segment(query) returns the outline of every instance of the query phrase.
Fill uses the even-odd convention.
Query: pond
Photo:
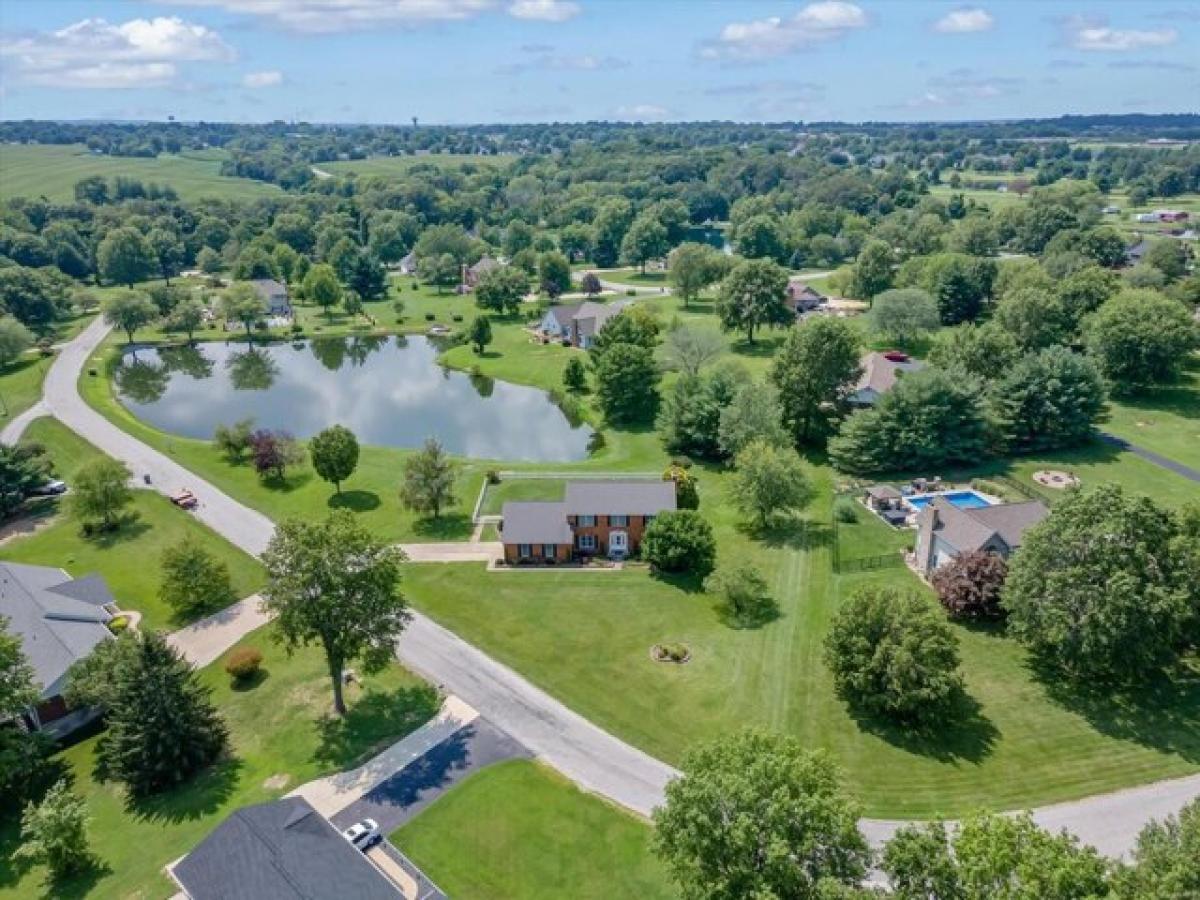
[[[452,454],[478,458],[549,462],[577,461],[587,456],[593,429],[569,420],[544,391],[446,369],[437,364],[438,346],[424,337],[380,337],[358,336],[253,346],[242,343],[206,343],[193,347],[128,350],[115,373],[118,397],[136,417],[163,431],[192,438],[211,439],[216,426],[250,418],[256,427],[285,430],[304,439],[335,423],[351,428],[362,443],[411,449],[434,437]]]

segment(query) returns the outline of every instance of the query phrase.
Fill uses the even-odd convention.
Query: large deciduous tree
[[[906,723],[922,725],[938,720],[955,703],[962,690],[957,639],[934,602],[914,592],[878,587],[864,587],[855,592],[837,611],[825,640],[824,660],[832,673],[837,690],[852,706]]]
[[[778,392],[770,382],[749,382],[741,385],[730,402],[721,409],[718,427],[718,449],[722,457],[734,457],[753,441],[762,441],[776,447],[790,446],[791,439],[782,423],[783,414]]]
[[[118,227],[108,232],[97,247],[97,262],[100,273],[107,281],[132,287],[135,282],[148,278],[158,267],[158,261],[153,250],[141,232],[131,227]]]
[[[825,439],[844,406],[844,399],[860,372],[860,345],[856,331],[844,320],[828,317],[817,317],[806,320],[793,329],[773,361],[770,378],[778,390],[783,412],[783,421],[797,446],[818,444]]]
[[[1184,519],[1155,505],[1149,498],[1128,494],[1118,486],[1107,485],[1069,495],[1053,507],[1049,517],[1025,533],[1021,547],[1012,558],[1001,601],[1009,614],[1009,630],[1042,660],[1073,679],[1127,681],[1142,677],[1177,658],[1182,640],[1194,624],[1200,603],[1200,584],[1195,569],[1199,536],[1191,531]]]
[[[180,542],[164,549],[161,560],[160,598],[180,616],[190,616],[200,612],[220,610],[236,600],[231,581],[228,566],[193,538],[187,537]]]
[[[502,314],[516,312],[529,289],[529,279],[525,272],[518,267],[510,265],[489,271],[481,277],[475,289],[476,303],[480,308]]]
[[[331,316],[333,307],[341,300],[342,289],[336,273],[331,265],[324,263],[312,266],[304,277],[302,284],[303,295],[310,302],[315,303],[324,309],[327,319]]]
[[[669,249],[667,228],[649,211],[638,216],[632,223],[621,242],[621,257],[626,261],[638,266],[644,274],[648,260],[660,258],[666,255]]]
[[[221,296],[219,303],[220,312],[227,322],[241,324],[246,330],[247,341],[252,337],[252,329],[266,317],[266,309],[264,303],[254,286],[247,282],[238,282],[229,287]]]
[[[688,573],[700,579],[707,577],[715,566],[716,544],[711,525],[693,509],[681,509],[664,512],[655,517],[645,531],[641,548],[642,557],[658,570],[673,573]]]
[[[594,369],[595,391],[598,404],[608,421],[614,423],[639,423],[649,421],[653,418],[659,402],[658,385],[661,376],[652,351],[643,346],[629,343],[616,343],[607,347],[595,361]]]
[[[158,316],[158,309],[146,294],[139,291],[128,291],[115,294],[104,303],[103,314],[106,322],[114,327],[122,329],[126,333],[128,343],[132,343],[136,331],[154,321]]]
[[[916,288],[886,290],[874,298],[867,319],[871,331],[885,340],[904,346],[909,346],[925,338],[939,327],[940,319],[936,300],[926,291]]]
[[[865,244],[851,270],[851,277],[847,292],[853,298],[869,301],[876,296],[891,287],[894,281],[894,253],[885,241],[871,240]]]
[[[29,803],[24,810],[21,821],[21,844],[13,858],[46,865],[53,877],[60,879],[86,868],[92,861],[87,838],[87,803],[71,790],[69,781],[64,778],[51,787],[39,803]]]
[[[342,689],[345,665],[357,660],[366,672],[378,672],[393,660],[396,641],[411,618],[399,588],[403,553],[396,547],[376,538],[347,511],[337,510],[321,523],[293,519],[280,523],[262,559],[269,577],[263,592],[265,609],[275,616],[273,629],[289,653],[302,646],[318,645],[324,654],[333,690],[333,708],[340,716],[346,712]]]
[[[403,481],[400,490],[400,498],[405,507],[420,514],[437,518],[443,509],[456,502],[454,491],[459,467],[447,455],[439,442],[431,438],[426,440],[422,448],[407,459],[404,465]]]
[[[45,483],[51,471],[51,464],[45,456],[45,448],[38,444],[24,444],[14,445],[0,444],[0,521],[11,517],[23,507],[25,499],[37,488]]]
[[[887,844],[881,862],[897,900],[996,900],[1000,898],[1039,898],[1043,900],[1091,900],[1109,895],[1109,863],[1093,848],[1080,845],[1079,840],[1064,832],[1056,835],[1041,829],[1028,813],[1019,815],[977,814],[969,816],[952,832],[941,822],[903,827]]]
[[[753,344],[756,331],[764,327],[780,327],[794,322],[795,315],[785,304],[788,280],[787,271],[769,259],[745,260],[733,268],[723,281],[715,309],[724,330],[744,332],[748,342]]]
[[[34,336],[26,326],[12,316],[5,315],[0,317],[0,369],[7,367],[21,356],[34,343]]]
[[[75,514],[84,524],[85,528],[93,528],[108,532],[117,526],[121,512],[132,500],[132,493],[128,483],[132,473],[122,462],[106,457],[99,457],[83,465],[72,478],[71,505]]]
[[[23,727],[0,727],[0,798],[6,808],[15,808],[16,801],[26,793],[43,763],[51,743],[39,732],[28,732]],[[9,620],[0,613],[0,721],[16,722],[26,709],[37,704],[40,694],[33,668],[23,651],[21,639],[10,631]]]
[[[824,752],[806,750],[793,738],[755,731],[747,731],[690,749],[682,762],[683,775],[667,784],[665,803],[654,811],[655,847],[687,900],[744,900],[748,898],[792,898],[806,900],[835,895],[836,886],[853,887],[864,877],[871,854],[857,826],[858,808],[843,789],[841,773]]]
[[[755,440],[741,449],[735,458],[735,471],[730,490],[734,506],[759,529],[768,527],[778,516],[795,514],[812,499],[814,491],[799,457],[793,449],[779,447],[762,440]]]
[[[668,278],[674,293],[681,297],[685,309],[698,298],[701,292],[717,281],[721,276],[723,268],[719,252],[709,245],[693,242],[688,242],[680,245],[671,252],[668,261]]]
[[[1133,393],[1150,386],[1171,382],[1179,377],[1189,353],[1200,345],[1200,330],[1183,304],[1152,290],[1127,290],[1105,301],[1089,322],[1084,333],[1087,347],[1114,393]]]
[[[324,480],[334,484],[336,493],[340,494],[340,484],[350,477],[356,469],[359,457],[359,444],[353,432],[341,425],[335,425],[325,429],[313,437],[309,443],[309,454],[314,470]]]

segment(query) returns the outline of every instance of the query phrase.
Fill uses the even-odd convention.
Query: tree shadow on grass
[[[272,475],[260,479],[260,484],[272,491],[279,493],[290,493],[307,486],[314,476],[309,472],[291,473],[282,478]]]
[[[226,804],[237,787],[244,764],[236,757],[226,756],[198,773],[185,783],[145,797],[127,795],[126,810],[132,816],[155,823],[173,824],[200,819],[212,815]]]
[[[756,540],[773,549],[786,549],[804,551],[831,546],[833,538],[831,527],[827,524],[809,521],[798,517],[778,518],[764,528],[745,523],[739,523],[737,527],[740,532],[752,540]]]
[[[355,767],[432,718],[440,708],[440,696],[432,685],[425,684],[389,691],[369,690],[342,717],[327,715],[318,720],[319,743],[312,757],[321,764],[341,770]]]
[[[413,530],[415,534],[423,538],[434,540],[459,540],[467,538],[472,534],[473,526],[470,517],[464,513],[450,513],[435,518],[431,517],[416,520],[413,524]]]
[[[57,900],[73,900],[91,895],[100,879],[112,873],[111,867],[92,853],[76,872],[60,877],[47,877],[42,884],[42,897]]]
[[[357,490],[350,490],[335,494],[329,497],[326,505],[333,509],[345,509],[355,512],[364,512],[376,509],[381,505],[381,499],[377,493],[369,491]]]
[[[81,535],[87,543],[100,550],[109,550],[123,543],[139,539],[151,529],[151,525],[140,517],[136,511],[131,511],[119,518],[118,524],[114,528],[107,530],[86,532],[81,529]]]
[[[957,762],[980,763],[990,755],[1001,733],[983,713],[981,705],[965,691],[961,691],[944,714],[933,721],[919,725],[899,723],[849,703],[849,713],[862,731],[871,734],[904,751],[944,762]]]
[[[728,628],[735,630],[755,630],[763,627],[777,620],[782,617],[782,611],[774,598],[770,598],[769,602],[764,602],[759,608],[739,614],[734,611],[726,601],[719,601],[713,605],[713,609],[719,621]]]
[[[705,579],[694,573],[688,572],[667,572],[651,568],[651,576],[661,582],[688,594],[704,593],[703,583]]]
[[[1161,752],[1175,754],[1192,764],[1200,764],[1200,658],[1194,657],[1167,671],[1153,675],[1135,686],[1116,686],[1109,684],[1075,684],[1060,673],[1034,660],[1031,664],[1034,674],[1052,700],[1072,712],[1083,717],[1095,729],[1106,736],[1134,742]]]
[[[259,668],[250,675],[242,678],[235,678],[231,677],[230,684],[231,691],[242,693],[251,691],[255,689],[265,682],[270,676],[270,669],[263,668]]]

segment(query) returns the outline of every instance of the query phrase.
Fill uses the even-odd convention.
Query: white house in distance
[[[590,349],[595,337],[607,322],[630,306],[632,301],[618,300],[611,303],[601,303],[590,301],[579,304],[551,306],[539,324],[538,331],[544,337],[568,342],[583,349]]]
[[[266,313],[270,317],[292,317],[292,311],[287,286],[273,279],[255,279],[250,282],[262,300]]]

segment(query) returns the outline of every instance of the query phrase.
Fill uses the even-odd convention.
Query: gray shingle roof
[[[919,513],[918,527],[928,529],[931,523],[933,530],[941,539],[960,552],[968,552],[984,548],[997,535],[1011,551],[1020,546],[1024,531],[1042,520],[1048,513],[1048,508],[1039,501],[1005,504],[973,509],[960,509],[942,497],[937,497]]]
[[[320,900],[341,897],[359,900],[396,900],[401,892],[303,798],[294,797],[243,808],[233,813],[173,869],[173,874],[192,900]]]
[[[855,387],[856,392],[868,392],[878,396],[892,389],[898,379],[904,373],[915,372],[925,368],[925,363],[912,359],[900,362],[890,360],[881,353],[872,351],[861,359],[862,373]]]
[[[502,539],[505,544],[572,544],[574,537],[567,521],[566,505],[561,502],[506,502],[502,509]]]
[[[0,564],[0,614],[9,619],[8,629],[20,639],[23,651],[33,669],[44,699],[61,694],[67,671],[74,662],[87,656],[98,643],[113,637],[105,625],[112,617],[103,607],[103,602],[113,602],[107,588],[99,576],[89,576],[74,583],[61,569],[6,562]]]
[[[583,304],[570,304],[568,305],[556,305],[549,307],[548,312],[556,321],[561,329],[566,329],[568,328]]]
[[[581,336],[592,336],[598,334],[607,322],[631,305],[629,300],[618,300],[611,303],[604,303],[589,301],[582,303],[575,317]]]
[[[565,503],[569,515],[653,515],[676,508],[675,486],[673,481],[637,480],[618,481],[614,480],[592,481],[571,481],[566,484]]]

